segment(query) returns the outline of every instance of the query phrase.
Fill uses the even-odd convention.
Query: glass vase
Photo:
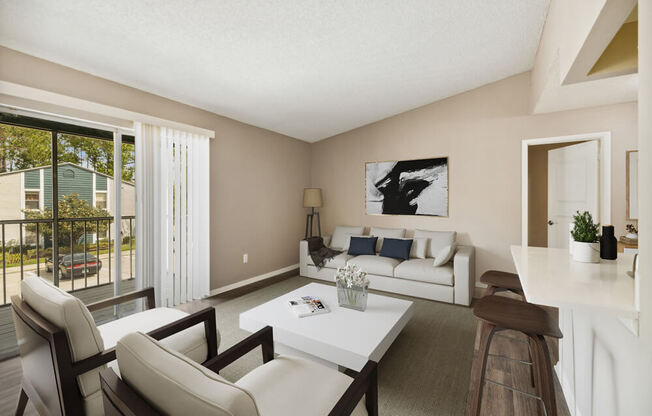
[[[368,288],[365,286],[353,286],[349,287],[344,283],[337,281],[337,289],[339,306],[361,311],[365,311],[367,304],[367,300]]]

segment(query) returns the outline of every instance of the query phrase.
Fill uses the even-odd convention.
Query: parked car
[[[70,278],[71,275],[75,277],[84,276],[84,270],[86,270],[86,275],[89,276],[99,273],[102,267],[102,261],[90,253],[75,253],[73,258],[70,254],[59,256],[58,266],[60,271],[60,276],[63,278]],[[48,272],[52,272],[53,270],[52,258],[48,258],[45,263]]]

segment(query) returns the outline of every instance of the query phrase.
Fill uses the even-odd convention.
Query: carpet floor
[[[381,293],[385,295],[414,301],[415,306],[414,315],[379,363],[379,413],[386,416],[395,415],[465,415],[477,323],[470,308],[437,302]],[[222,340],[219,350],[222,351],[246,337],[249,333],[239,329],[239,313],[314,281],[310,279],[297,276],[279,282],[215,306]],[[253,351],[223,370],[220,374],[232,381],[236,381],[252,369],[262,364],[260,349]]]

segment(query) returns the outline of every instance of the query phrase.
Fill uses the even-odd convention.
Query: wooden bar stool
[[[540,401],[539,413],[548,416],[557,416],[552,367],[549,352],[544,336],[549,336],[560,339],[563,335],[552,317],[541,307],[521,301],[500,296],[488,295],[476,302],[473,309],[473,314],[480,320],[480,343],[477,357],[478,361],[472,371],[470,385],[473,390],[470,409],[470,415],[479,416],[484,382],[489,382],[536,399]],[[532,359],[532,373],[534,380],[535,395],[528,393],[507,385],[485,378],[486,365],[491,342],[495,333],[503,330],[512,330],[521,332],[527,336]]]
[[[487,292],[488,295],[493,295],[498,292],[503,291],[509,291],[518,295],[525,301],[525,297],[518,274],[494,270],[490,270],[481,275],[480,281],[488,285]]]

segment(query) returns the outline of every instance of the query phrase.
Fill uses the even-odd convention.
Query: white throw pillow
[[[411,248],[409,258],[425,259],[426,258],[428,243],[428,238],[412,238],[413,242]]]
[[[456,244],[454,243],[444,247],[440,249],[440,251],[436,254],[434,262],[435,267],[441,266],[449,262],[453,256],[456,250]]]
[[[424,238],[424,237],[429,239],[429,246],[427,250],[427,257],[431,258],[435,258],[437,253],[446,246],[454,244],[456,241],[456,232],[440,231],[415,230],[414,235],[415,238]]]
[[[338,250],[348,250],[350,242],[350,237],[353,235],[362,235],[365,227],[347,226],[337,226],[334,231],[330,243],[330,248]]]

